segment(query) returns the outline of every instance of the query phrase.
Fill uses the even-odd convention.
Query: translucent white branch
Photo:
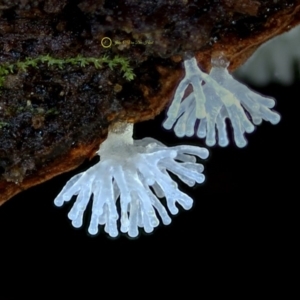
[[[235,144],[239,147],[244,147],[247,143],[244,136],[245,132],[249,133],[254,130],[254,125],[259,125],[263,119],[277,125],[280,119],[280,115],[269,109],[275,105],[275,101],[271,98],[262,96],[252,91],[247,87],[234,79],[227,71],[228,63],[221,57],[212,60],[212,68],[209,75],[201,71],[195,58],[184,61],[185,70],[186,74],[176,90],[174,98],[168,110],[166,119],[163,125],[165,129],[170,129],[174,126],[175,134],[179,137],[196,135],[201,138],[206,138],[206,144],[211,147],[216,143],[217,139],[220,146],[224,146],[228,145],[228,140],[225,119],[229,118],[233,128]],[[189,84],[194,89],[185,97]],[[251,120],[247,117],[246,111],[250,114]],[[217,131],[218,138],[215,136]]]
[[[202,183],[205,178],[203,174],[203,165],[196,162],[196,157],[204,159],[209,155],[207,149],[194,146],[178,146],[169,148],[151,137],[136,141],[132,139],[132,125],[121,124],[109,132],[107,139],[102,143],[98,152],[100,156],[100,162],[84,172],[77,175],[70,179],[55,200],[56,206],[61,206],[65,202],[70,201],[73,195],[78,196],[68,215],[74,227],[81,227],[83,222],[83,215],[89,202],[93,196],[92,212],[88,232],[93,235],[97,233],[99,225],[105,225],[104,229],[111,237],[116,237],[120,231],[136,238],[138,234],[138,227],[143,227],[146,232],[151,232],[159,223],[158,215],[166,226],[171,220],[167,211],[159,199],[165,196],[167,206],[171,214],[176,214],[178,210],[176,203],[180,204],[185,209],[190,209],[193,202],[191,198],[179,190],[177,184],[170,176],[168,171],[174,174],[185,183],[192,187],[195,183]]]

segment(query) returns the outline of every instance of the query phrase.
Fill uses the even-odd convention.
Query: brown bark
[[[200,1],[196,6],[194,1],[153,1],[152,7],[149,3],[137,5],[134,1],[80,1],[78,5],[73,5],[74,1],[35,1],[33,6],[27,1],[22,1],[0,1],[0,64],[16,61],[47,54],[60,58],[73,57],[79,54],[84,56],[119,55],[129,59],[137,76],[135,80],[126,82],[119,70],[113,71],[106,67],[100,73],[92,67],[70,66],[63,70],[42,65],[38,68],[32,68],[23,73],[19,71],[7,79],[0,92],[0,121],[9,124],[0,129],[0,205],[19,192],[78,166],[87,158],[92,158],[100,144],[105,138],[108,126],[116,121],[139,122],[153,118],[163,110],[172,98],[175,88],[183,76],[182,61],[195,54],[202,70],[209,71],[211,58],[222,53],[230,62],[230,71],[234,70],[250,56],[258,46],[273,37],[297,25],[300,20],[300,1],[270,1],[256,1],[252,0],[238,1],[225,0],[221,1]],[[103,36],[109,36],[112,40],[153,41],[151,45],[122,44],[106,51],[99,42]]]

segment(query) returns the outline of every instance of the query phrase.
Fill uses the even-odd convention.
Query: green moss
[[[1,129],[6,126],[9,125],[7,124],[9,123],[0,121],[0,129]]]
[[[112,58],[105,56],[99,58],[91,57],[84,57],[80,55],[72,58],[63,59],[51,57],[50,55],[44,55],[33,58],[27,58],[23,61],[19,61],[15,63],[5,63],[0,65],[0,87],[3,87],[7,74],[12,74],[20,70],[26,72],[28,67],[38,68],[39,64],[46,64],[50,67],[58,67],[59,69],[63,69],[65,65],[69,64],[74,65],[79,65],[82,67],[93,64],[96,69],[102,68],[104,64],[108,65],[111,70],[115,69],[113,68],[119,67],[123,73],[123,77],[127,80],[130,81],[134,79],[135,75],[132,68],[130,66],[128,59],[118,56]]]

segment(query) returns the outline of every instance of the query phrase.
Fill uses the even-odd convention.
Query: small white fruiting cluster
[[[88,232],[93,235],[97,233],[99,225],[105,225],[104,230],[112,237],[116,237],[120,231],[127,234],[131,237],[135,237],[139,234],[138,227],[143,227],[146,232],[151,232],[159,223],[158,215],[166,226],[171,220],[166,209],[159,199],[165,197],[167,206],[171,214],[176,214],[178,210],[176,203],[180,204],[185,209],[190,209],[193,202],[191,198],[179,190],[177,184],[170,176],[168,172],[175,174],[185,183],[190,186],[204,182],[203,165],[196,162],[196,157],[203,159],[208,158],[208,150],[200,147],[182,145],[169,148],[153,138],[145,138],[141,140],[133,140],[132,135],[133,125],[122,123],[110,130],[107,139],[102,143],[98,152],[100,159],[98,163],[86,171],[71,178],[55,200],[56,206],[61,206],[65,202],[70,201],[73,195],[78,196],[68,215],[74,227],[81,227],[83,222],[83,216],[89,202],[93,197],[92,211]]]
[[[270,110],[275,105],[275,101],[271,98],[262,96],[252,91],[246,86],[235,80],[227,71],[228,63],[223,57],[218,57],[212,60],[212,68],[209,75],[201,71],[195,58],[184,61],[185,71],[185,76],[178,86],[173,100],[167,112],[167,118],[163,125],[165,129],[170,129],[175,125],[174,129],[175,133],[178,137],[191,136],[196,133],[199,138],[206,138],[207,146],[212,146],[217,142],[216,129],[218,134],[218,144],[221,146],[228,146],[228,140],[225,119],[229,118],[232,124],[235,142],[238,147],[244,147],[247,143],[243,133],[251,133],[254,129],[254,125],[258,125],[264,120],[277,124],[280,120],[280,115]],[[188,86],[192,86],[192,91],[186,96]],[[252,124],[247,116],[246,111],[251,116]]]

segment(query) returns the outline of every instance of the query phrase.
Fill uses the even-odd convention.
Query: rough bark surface
[[[84,57],[119,56],[128,59],[136,77],[131,81],[126,81],[118,67],[111,70],[107,65],[98,70],[93,66],[67,65],[62,69],[42,63],[35,67],[30,67],[25,70],[16,70],[7,76],[0,90],[0,205],[19,192],[78,166],[87,158],[91,158],[106,136],[108,127],[112,123],[117,121],[138,122],[153,118],[162,111],[171,99],[177,85],[183,75],[182,60],[195,55],[202,69],[209,72],[211,56],[222,54],[231,62],[229,70],[234,70],[248,58],[258,46],[270,38],[288,30],[300,22],[300,1],[260,1],[250,0],[238,1],[228,0],[212,1],[180,0],[176,1],[164,0],[144,0],[140,1],[112,0],[91,1],[57,0],[0,0],[0,65],[22,61],[48,54],[53,57],[64,59],[80,55]],[[109,37],[112,42],[111,47],[106,48],[100,43],[104,37]]]

